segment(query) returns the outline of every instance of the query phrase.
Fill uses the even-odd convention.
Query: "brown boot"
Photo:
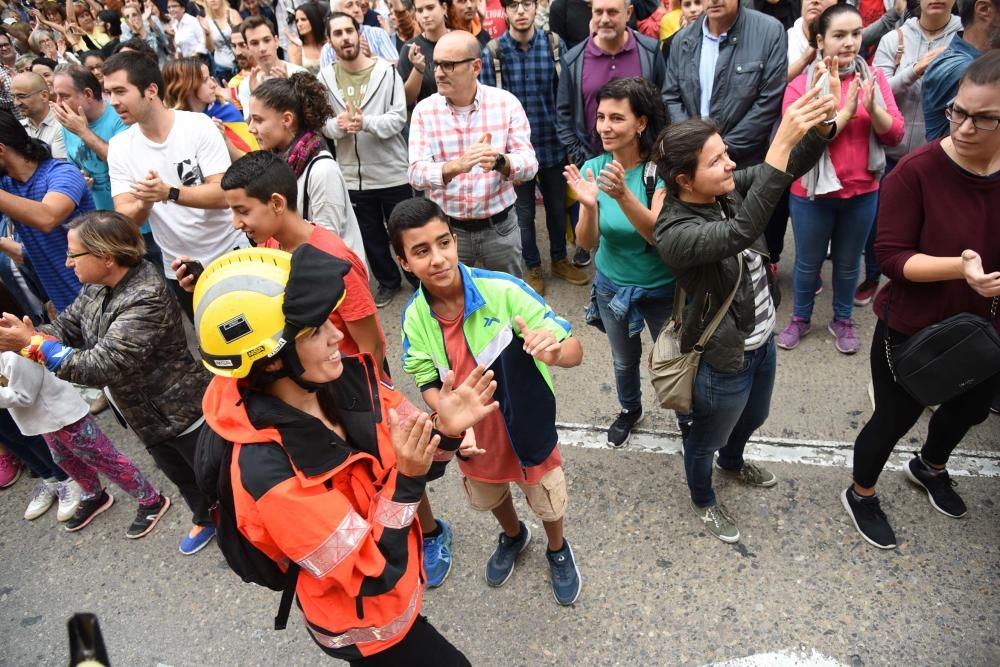
[[[545,292],[545,287],[541,265],[536,267],[532,267],[527,269],[524,280],[533,290],[541,296],[544,296]]]
[[[591,278],[587,273],[574,265],[564,258],[560,260],[553,262],[551,268],[552,275],[560,278],[573,285],[585,285],[590,283]]]

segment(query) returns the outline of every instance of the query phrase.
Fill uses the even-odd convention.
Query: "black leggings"
[[[858,485],[868,488],[874,487],[880,474],[897,442],[910,430],[924,411],[924,407],[894,381],[886,356],[885,339],[887,328],[883,321],[879,319],[873,337],[870,361],[875,400],[874,414],[857,437],[854,448],[854,480]],[[971,427],[984,421],[989,416],[989,406],[1000,387],[1000,374],[938,407],[929,422],[927,438],[920,454],[926,462],[936,465],[946,465],[950,455]],[[890,330],[890,339],[893,344],[902,343],[907,337]]]
[[[402,664],[411,667],[471,667],[471,664],[466,657],[435,629],[424,616],[419,616],[403,640],[386,650],[370,656],[350,661],[351,667],[397,667]]]

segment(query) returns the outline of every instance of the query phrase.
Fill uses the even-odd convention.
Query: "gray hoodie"
[[[372,190],[383,189],[407,184],[409,160],[407,146],[403,131],[407,121],[405,93],[402,79],[394,66],[382,59],[377,59],[360,105],[363,116],[362,131],[353,135],[345,133],[337,124],[336,117],[345,110],[346,104],[336,79],[333,64],[322,68],[317,78],[327,87],[334,114],[325,125],[323,134],[335,141],[338,161],[349,190]]]
[[[925,127],[921,93],[923,78],[917,75],[914,66],[928,51],[947,46],[961,29],[961,19],[953,15],[946,28],[932,39],[928,40],[919,26],[917,17],[908,19],[900,28],[889,32],[881,39],[872,64],[882,70],[888,80],[897,105],[905,120],[905,132],[903,140],[899,145],[885,148],[886,156],[895,162],[925,143]],[[898,66],[895,64],[900,35],[902,36],[904,50]]]

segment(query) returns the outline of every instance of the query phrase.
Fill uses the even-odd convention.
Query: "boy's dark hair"
[[[261,16],[248,16],[238,27],[242,36],[246,39],[246,32],[257,28],[263,25],[267,25],[273,37],[277,35],[274,25],[267,19]]]
[[[165,87],[161,71],[157,62],[146,57],[136,57],[128,52],[120,52],[107,59],[102,66],[102,71],[105,77],[117,71],[125,71],[129,84],[138,88],[141,92],[146,90],[152,84],[157,85],[157,94],[161,101],[165,98]]]
[[[657,163],[657,174],[664,182],[668,193],[676,198],[680,192],[680,187],[676,180],[681,174],[693,179],[697,170],[698,160],[707,140],[716,134],[722,134],[719,127],[712,119],[688,119],[669,126],[661,132],[654,148],[652,157]]]
[[[113,53],[117,54],[123,51],[136,53],[148,57],[159,66],[158,55],[146,41],[139,37],[135,36],[127,40],[121,42],[114,47]]]
[[[44,56],[40,56],[32,59],[31,66],[33,67],[36,65],[41,65],[45,66],[54,71],[58,67],[58,63],[51,59]]]
[[[447,224],[449,232],[453,232],[450,220],[439,205],[429,199],[421,197],[414,197],[403,201],[395,206],[389,218],[388,229],[391,244],[397,256],[405,258],[402,235],[405,231],[422,227],[435,220],[440,220]]]
[[[288,211],[297,211],[297,180],[294,173],[287,163],[270,151],[259,150],[248,153],[234,162],[225,173],[221,181],[221,188],[224,192],[243,188],[249,196],[262,202],[268,202],[273,194],[279,194],[286,198]]]

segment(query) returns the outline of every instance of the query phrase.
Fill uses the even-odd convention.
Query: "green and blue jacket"
[[[521,280],[507,274],[459,265],[464,289],[463,331],[470,351],[478,364],[494,371],[497,389],[494,397],[498,402],[513,447],[523,468],[543,463],[558,443],[555,425],[556,405],[551,377],[547,365],[524,352],[521,332],[513,320],[519,314],[530,329],[546,328],[553,333],[558,342],[571,336],[571,324],[557,316],[540,296]],[[402,313],[403,369],[414,379],[420,391],[441,386],[451,366],[446,350],[443,329],[431,309],[422,285],[406,305]]]

